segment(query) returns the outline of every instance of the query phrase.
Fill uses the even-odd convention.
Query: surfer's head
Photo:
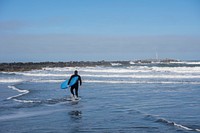
[[[77,75],[78,73],[77,69],[76,71],[75,69],[74,74]]]

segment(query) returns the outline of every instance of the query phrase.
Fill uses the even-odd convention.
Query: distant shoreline
[[[103,66],[107,67],[111,66],[120,65],[118,64],[122,65],[127,66],[125,65],[130,65],[130,61],[132,64],[145,63],[152,63],[157,62],[166,63],[173,62],[177,62],[177,60],[171,59],[163,59],[159,60],[149,59],[150,60],[145,60],[127,61],[103,61],[79,61],[61,62],[28,62],[24,63],[20,62],[8,63],[0,63],[0,72],[10,72],[27,71],[41,69],[47,67],[88,67]]]

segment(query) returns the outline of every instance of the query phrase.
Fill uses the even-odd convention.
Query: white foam
[[[119,66],[123,64],[120,63],[111,63],[112,66]]]
[[[21,79],[0,79],[0,83],[10,83],[23,82],[23,80]]]
[[[33,80],[30,82],[43,83],[60,83],[66,80],[35,80],[37,79]]]
[[[44,67],[46,68],[42,68],[42,70],[52,71],[65,72],[70,71],[70,72],[75,70],[77,67],[76,68],[72,67],[61,67],[63,68],[59,67],[54,67],[52,68],[48,67]]]
[[[165,119],[162,118],[157,121],[162,122],[178,127],[179,128],[185,129],[183,130],[194,131],[198,131],[198,129],[193,129],[183,125],[175,123],[176,122],[169,121]]]
[[[40,103],[42,101],[38,101],[28,100],[23,100],[17,99],[13,99],[14,101],[24,103]]]
[[[168,72],[185,73],[200,73],[200,67],[154,67],[140,66],[138,67],[134,66],[130,66],[132,67],[124,68],[111,68],[95,69],[86,69],[80,70],[85,72],[106,73],[140,73],[155,72],[155,71],[160,72]]]
[[[25,76],[38,77],[65,77],[68,75],[64,74],[58,74],[44,73],[18,73]]]
[[[20,92],[20,94],[13,96],[7,98],[7,100],[13,99],[19,97],[28,93],[30,92],[27,90],[21,90],[17,88],[14,86],[8,86],[8,88],[10,88],[19,92]]]
[[[83,80],[83,82],[88,83],[109,83],[113,84],[111,83],[118,84],[156,84],[154,83],[163,84],[200,84],[200,82],[194,82],[178,81],[147,81],[143,80],[142,82],[142,80],[138,81],[134,80],[126,81],[128,80]],[[41,83],[60,83],[64,81],[65,80],[33,80],[30,82]]]
[[[95,68],[85,69],[81,69],[81,71],[85,72],[100,73],[131,73],[146,72],[151,72],[151,68],[143,66],[137,67],[131,67],[133,66],[126,68],[109,68],[111,67],[103,68]]]
[[[118,84],[200,84],[200,82],[190,82],[176,81],[124,81],[110,80],[84,80],[84,82],[91,83],[109,83],[113,84],[111,83]]]
[[[169,63],[178,64],[182,64],[195,65],[199,65],[200,63],[200,62],[195,61],[197,62],[193,61],[194,62],[190,61],[187,62],[181,61],[177,62],[171,62]]]
[[[8,88],[10,88],[19,92],[20,92],[20,94],[13,96],[7,98],[7,100],[13,99],[14,101],[24,103],[31,103],[42,102],[40,101],[26,100],[24,100],[16,99],[16,98],[26,94],[30,92],[27,90],[23,90],[19,89],[14,86],[8,86]]]
[[[159,67],[153,66],[155,67],[141,66],[131,66],[127,68],[118,68],[106,67],[102,68],[98,67],[94,68],[88,68],[90,69],[85,68],[79,69],[82,71],[87,72],[104,73],[136,73],[141,72],[139,73],[144,72],[156,72],[154,71],[161,72],[168,72],[185,73],[200,73],[200,68],[199,66],[193,67]]]
[[[189,74],[176,74],[166,73],[166,74],[164,73],[160,74],[162,73],[158,73],[140,74],[142,73],[134,74],[120,74],[120,70],[118,75],[117,73],[115,74],[110,73],[100,74],[95,73],[93,74],[81,74],[82,77],[90,77],[107,78],[160,78],[158,79],[162,78],[177,79],[195,79],[200,78],[200,75],[193,75],[193,73]],[[38,74],[34,73],[24,73],[24,75],[34,77],[68,77],[71,75],[63,74],[50,74],[36,73]],[[23,80],[11,80],[13,83],[13,81],[17,81],[19,82]],[[5,81],[3,80],[3,82],[7,82]],[[164,71],[163,68],[162,71]]]
[[[130,62],[128,63],[132,65],[136,63],[132,61],[130,61]]]
[[[139,66],[132,66],[127,68],[123,68],[101,67],[87,67],[79,68],[80,74],[81,76],[90,77],[123,77],[142,78],[164,78],[162,77],[171,78],[199,78],[200,72],[200,67],[157,67]],[[65,70],[67,68],[44,68],[46,69],[56,71],[54,72],[49,72],[44,70],[40,71],[21,72],[17,72],[16,74],[32,77],[69,77],[69,76],[74,73],[69,73]],[[74,69],[74,68],[70,68],[71,69],[75,70]],[[63,71],[63,73],[59,72],[62,71]],[[0,81],[1,82],[6,82],[4,81]],[[69,69],[68,67],[67,70],[69,70]],[[72,70],[69,71],[72,72]],[[88,74],[83,74],[86,73]]]
[[[192,131],[193,129],[190,128],[179,124],[177,124],[173,122],[174,126],[176,126],[180,128],[182,128],[186,130]]]
[[[186,62],[186,64],[195,65],[200,65],[200,62]]]
[[[86,77],[97,77],[102,78],[100,77],[105,78],[139,78],[137,79],[146,78],[148,79],[149,77],[150,79],[155,78],[162,79],[160,78],[165,79],[170,79],[168,78],[173,79],[196,79],[194,78],[199,79],[200,77],[200,75],[163,75],[165,74],[159,75],[154,75],[156,74],[152,75],[126,75],[114,74],[110,74],[104,75],[106,74],[102,75],[103,74],[96,75],[86,74],[81,76]]]
[[[167,72],[182,73],[200,73],[200,67],[152,67],[153,72],[154,71],[163,72]]]
[[[1,73],[4,74],[15,74],[17,72],[0,72],[1,75]]]

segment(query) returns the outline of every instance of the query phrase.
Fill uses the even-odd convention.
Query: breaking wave
[[[114,77],[121,78],[164,78],[177,79],[177,78],[179,79],[184,78],[182,79],[188,78],[188,79],[192,78],[192,79],[196,78],[200,78],[200,75],[195,75],[189,74],[191,75],[185,74],[178,74],[180,75],[176,74],[123,74],[125,75],[119,74],[111,74],[107,73],[109,74],[81,74],[82,77],[94,77],[111,78],[116,78]],[[36,73],[23,73],[24,76],[39,77],[66,77],[68,76],[69,78],[69,75],[65,74],[52,74]],[[9,80],[12,81],[16,81],[20,82],[22,80],[13,79],[15,80]],[[2,82],[6,82],[7,81],[3,79]],[[7,80],[8,82],[10,81],[8,80]]]
[[[113,84],[111,83],[118,84],[200,84],[200,82],[193,82],[179,81],[124,81],[110,80],[86,80],[83,82],[92,83],[109,83]]]
[[[23,80],[21,79],[0,79],[0,83],[14,83],[23,82]]]

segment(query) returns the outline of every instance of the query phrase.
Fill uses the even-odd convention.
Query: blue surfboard
[[[70,82],[68,86],[68,81],[70,80],[67,80],[62,83],[60,87],[62,88],[60,89],[67,89],[67,88],[72,86],[77,82],[78,78],[77,76],[75,77],[73,77]]]

